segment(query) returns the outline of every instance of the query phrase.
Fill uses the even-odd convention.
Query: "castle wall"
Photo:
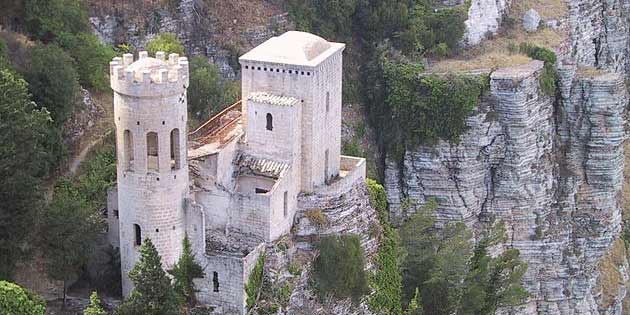
[[[251,234],[262,238],[266,241],[270,240],[269,216],[270,202],[270,194],[243,194],[237,193],[230,208],[230,227],[234,227],[245,233]]]
[[[215,254],[205,255],[201,258],[205,274],[204,278],[193,280],[198,291],[196,295],[199,303],[215,306],[222,308],[221,314],[229,315],[236,314],[246,314],[246,299],[245,286],[249,280],[249,276],[256,264],[258,258],[262,253],[264,249],[264,244],[260,244],[256,249],[244,257]],[[218,282],[218,288],[215,287],[214,275],[215,271]]]
[[[257,102],[249,100],[247,103],[247,115],[248,119],[247,130],[247,143],[246,150],[253,155],[263,157],[270,157],[276,160],[293,161],[299,158],[301,149],[300,130],[301,108],[302,104],[292,105],[280,105]],[[270,114],[272,118],[272,130],[267,130],[267,114]]]
[[[271,195],[270,202],[270,211],[269,215],[270,221],[269,225],[270,233],[269,240],[275,240],[279,237],[290,232],[294,216],[297,209],[297,196],[299,192],[298,178],[296,172],[292,168],[287,171],[288,174],[293,174],[293,176],[288,175],[279,179],[277,185]]]

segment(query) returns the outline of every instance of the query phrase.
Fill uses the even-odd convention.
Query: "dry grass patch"
[[[543,28],[534,33],[528,33],[519,24],[512,29],[506,30],[501,34],[491,39],[486,40],[476,46],[468,48],[460,52],[457,56],[448,59],[436,60],[429,62],[429,70],[433,72],[458,72],[475,70],[480,69],[492,69],[519,65],[527,63],[532,59],[518,52],[520,43],[525,43],[553,50],[564,42],[566,35],[561,31],[547,28]]]
[[[513,2],[511,10],[514,17],[519,17],[519,21],[523,14],[527,11],[532,8],[537,11],[544,20],[553,19],[558,19],[563,17],[568,14],[568,6],[565,0],[518,0]]]
[[[603,71],[594,67],[587,66],[583,66],[578,68],[577,72],[579,76],[583,77],[587,77],[591,78],[600,76],[604,74],[606,74],[607,73]],[[630,170],[626,170],[626,172],[624,172],[625,175],[627,171],[630,171]]]
[[[328,220],[327,218],[323,213],[321,209],[310,209],[305,211],[305,217],[306,217],[315,225],[319,227],[322,227],[328,224]]]
[[[619,287],[623,285],[623,276],[619,270],[626,260],[626,249],[623,240],[619,238],[615,242],[610,250],[601,260],[599,266],[598,288],[603,293],[599,304],[601,308],[606,309],[614,304],[619,294]]]

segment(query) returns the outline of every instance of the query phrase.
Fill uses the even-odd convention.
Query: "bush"
[[[57,40],[60,44],[72,57],[75,61],[80,83],[85,87],[90,87],[100,91],[106,91],[109,87],[108,66],[110,61],[115,55],[114,50],[109,46],[101,43],[95,35],[86,33],[81,33],[76,35],[70,35],[62,36]]]
[[[55,124],[60,128],[71,115],[77,102],[80,89],[78,82],[78,75],[74,68],[72,58],[58,46],[53,44],[47,45],[39,44],[31,50],[31,58],[30,66],[25,75],[26,79],[29,83],[29,88],[33,96],[34,101],[41,107],[46,108],[50,113]]]
[[[546,95],[554,96],[556,92],[558,76],[555,66],[557,59],[556,54],[549,49],[525,43],[521,43],[519,47],[520,52],[525,54],[534,59],[539,60],[544,62],[544,68],[539,80],[540,87]]]
[[[36,38],[45,42],[49,42],[57,37],[66,34],[75,34],[89,30],[88,23],[87,12],[82,1],[76,0],[26,0],[24,4],[26,26],[30,33]]]
[[[397,158],[401,158],[405,148],[425,144],[434,144],[440,139],[453,142],[458,142],[459,138],[467,129],[466,120],[478,105],[483,92],[489,88],[489,80],[487,76],[450,75],[445,77],[440,77],[433,75],[421,76],[422,66],[403,62],[393,62],[386,60],[383,65],[385,86],[385,105],[387,109],[383,116],[378,117],[387,130],[388,136],[392,138],[389,142],[389,149]]]
[[[368,178],[366,181],[368,191],[370,200],[370,204],[379,214],[379,220],[382,224],[388,222],[387,217],[388,217],[387,210],[387,196],[384,187],[376,181],[372,179]]]
[[[190,66],[190,86],[188,90],[188,108],[190,113],[198,119],[202,119],[208,116],[219,112],[225,107],[234,103],[238,98],[239,90],[239,86],[223,80],[220,75],[218,68],[214,64],[210,64],[205,57],[196,56],[191,59]]]
[[[4,281],[0,281],[0,314],[5,315],[45,315],[45,304],[39,297],[27,290],[13,283]]]
[[[305,217],[309,219],[311,222],[319,227],[322,227],[328,224],[328,220],[326,216],[323,213],[321,209],[310,209],[306,211],[305,212]]]
[[[323,300],[330,295],[339,299],[351,298],[356,304],[363,295],[369,292],[365,270],[364,253],[360,245],[359,237],[355,235],[343,235],[341,236],[327,236],[323,237],[318,245],[319,255],[315,260],[313,264],[313,273],[312,284],[320,299]]]
[[[165,52],[166,54],[175,53],[182,55],[184,54],[184,48],[180,41],[177,39],[176,34],[170,33],[160,33],[158,36],[147,43],[146,50],[152,55],[159,51]]]
[[[96,148],[81,165],[78,175],[74,184],[79,193],[93,204],[96,209],[103,209],[106,205],[107,190],[115,184],[116,180],[116,156],[113,135],[110,135],[103,144]]]

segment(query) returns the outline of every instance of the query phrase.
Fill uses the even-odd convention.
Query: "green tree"
[[[107,312],[102,308],[101,303],[98,297],[98,295],[95,291],[91,293],[90,298],[90,303],[86,309],[84,310],[83,315],[107,315]]]
[[[214,64],[210,64],[205,57],[196,56],[190,59],[190,86],[188,90],[188,105],[189,111],[196,119],[202,119],[210,115],[217,113],[227,106],[232,104],[238,99],[239,91],[238,85],[233,84],[221,78],[218,68]]]
[[[53,199],[48,208],[43,215],[41,231],[42,235],[41,245],[46,261],[46,271],[50,277],[57,280],[64,281],[64,302],[66,290],[66,282],[79,276],[80,272],[87,262],[95,247],[97,239],[103,228],[103,221],[98,210],[76,190],[69,181],[62,179],[55,188]]]
[[[405,295],[405,300],[409,301],[413,298],[416,288],[419,288],[421,305],[426,314],[451,314],[457,309],[463,290],[463,284],[468,268],[468,261],[472,254],[471,234],[463,223],[452,223],[439,230],[435,228],[432,213],[436,206],[433,200],[427,205],[423,206],[402,225],[400,232],[402,243],[407,252],[407,256],[403,265],[403,288]]]
[[[45,304],[39,297],[27,290],[13,283],[5,281],[0,281],[0,315],[45,315]]]
[[[178,305],[176,295],[169,278],[164,270],[162,269],[161,258],[151,240],[147,238],[144,240],[140,250],[140,258],[138,262],[130,272],[129,277],[134,284],[134,289],[127,300],[122,303],[116,312],[117,315],[174,315],[178,314]]]
[[[146,50],[152,55],[159,51],[165,52],[166,54],[175,53],[182,55],[184,54],[184,47],[181,43],[177,38],[176,34],[170,33],[160,33],[157,37],[148,42],[146,46]]]
[[[182,255],[177,262],[169,272],[173,277],[174,282],[173,286],[181,305],[187,303],[190,306],[194,306],[196,302],[195,297],[195,293],[196,291],[194,286],[193,279],[204,277],[203,269],[196,260],[194,253],[192,251],[191,245],[187,235],[183,238],[183,248]]]
[[[521,283],[523,275],[527,269],[527,265],[519,259],[519,251],[515,249],[507,249],[500,255],[494,258],[489,255],[488,248],[503,243],[506,237],[504,224],[500,222],[484,233],[476,246],[470,264],[470,270],[465,282],[465,289],[458,315],[470,315],[477,314],[488,315],[495,314],[498,307],[507,306],[512,306],[524,303],[528,295]]]
[[[82,1],[76,0],[25,0],[24,4],[25,20],[26,26],[30,33],[36,38],[46,42],[50,41],[61,35],[70,34],[74,34],[89,30],[87,12]]]
[[[24,76],[29,83],[29,88],[33,96],[35,102],[41,107],[45,107],[51,114],[53,120],[58,127],[62,126],[72,113],[76,104],[80,89],[77,72],[75,70],[73,64],[73,59],[58,46],[53,44],[47,45],[38,44],[31,50],[30,65]]]
[[[364,253],[360,243],[359,237],[355,235],[344,235],[340,236],[327,236],[323,237],[318,245],[319,255],[315,260],[313,264],[313,285],[321,300],[326,298],[329,294],[339,299],[350,298],[356,302],[365,294],[369,291],[367,281],[365,270]]]
[[[109,63],[115,55],[113,48],[100,42],[100,41],[95,35],[87,33],[80,33],[75,35],[72,34],[58,38],[57,42],[68,52],[75,62],[79,80],[82,86],[86,87],[90,87],[100,91],[106,91],[109,87],[108,67]]]
[[[0,90],[2,94],[0,100],[0,143],[0,203],[0,279],[10,279],[16,262],[25,256],[28,252],[35,217],[42,204],[41,177],[47,173],[50,156],[46,147],[47,129],[53,128],[49,113],[45,110],[37,109],[35,103],[31,101],[26,82],[10,70],[0,68]]]

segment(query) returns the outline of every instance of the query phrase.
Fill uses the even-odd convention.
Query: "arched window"
[[[142,242],[141,228],[140,227],[138,224],[134,224],[135,240],[135,244],[136,246],[140,246]]]
[[[155,132],[149,132],[147,135],[147,169],[150,171],[159,171],[159,163],[158,154],[159,150],[158,143],[158,134]]]
[[[133,170],[134,153],[133,150],[133,137],[130,131],[131,130],[125,130],[124,132],[123,143],[124,141],[123,148],[123,162],[126,170]]]
[[[270,131],[274,130],[273,129],[273,118],[271,114],[269,113],[267,113],[266,116],[266,129]]]
[[[171,145],[170,147],[171,169],[180,169],[180,138],[179,129],[173,129],[171,132],[170,137]]]

